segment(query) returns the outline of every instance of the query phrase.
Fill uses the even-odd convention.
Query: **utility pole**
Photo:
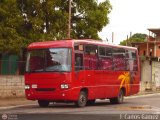
[[[126,46],[128,46],[128,36],[127,34]]]
[[[68,39],[72,38],[71,37],[70,35],[71,33],[71,0],[69,0],[69,9],[68,22]]]
[[[112,45],[114,42],[114,32],[112,32]]]

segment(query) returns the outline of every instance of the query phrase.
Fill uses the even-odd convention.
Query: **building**
[[[133,42],[131,43],[133,47],[137,47],[139,50],[139,54],[142,58],[146,57],[147,58],[153,59],[159,61],[160,61],[160,28],[158,29],[148,29],[149,31],[149,35],[146,39],[145,42]]]
[[[131,45],[138,48],[139,54],[141,61],[141,82],[144,90],[156,90],[160,89],[160,28],[151,28],[147,30],[149,30],[149,34],[144,42],[132,42]]]

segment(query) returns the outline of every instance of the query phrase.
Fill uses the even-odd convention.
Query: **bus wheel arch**
[[[126,93],[126,92],[125,88],[121,88],[119,91],[118,96],[113,98],[110,98],[110,103],[113,104],[122,104],[124,101],[124,97]]]
[[[87,94],[87,98],[88,96],[88,91],[89,93],[88,88],[81,88],[80,92],[83,91]]]
[[[82,88],[79,93],[79,96],[77,101],[75,102],[77,107],[85,107],[87,103],[88,97],[88,89],[86,88]]]

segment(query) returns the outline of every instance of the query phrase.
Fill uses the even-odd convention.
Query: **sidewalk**
[[[153,94],[160,93],[160,91],[144,91],[142,93],[142,91],[137,94],[134,95],[142,95],[149,94]]]
[[[0,98],[0,107],[14,106],[19,105],[33,104],[37,103],[36,102],[36,101],[27,100],[26,98]]]

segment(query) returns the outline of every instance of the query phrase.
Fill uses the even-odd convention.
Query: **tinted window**
[[[79,53],[75,53],[75,69],[76,71],[84,69],[83,68],[83,54]]]
[[[114,70],[126,70],[125,57],[125,50],[121,48],[114,48],[113,50],[113,54],[112,52],[113,56]]]
[[[99,56],[98,69],[103,70],[112,70],[113,69],[113,65],[112,52],[112,48],[108,47],[99,47]]]
[[[97,69],[98,61],[97,53],[98,49],[97,51],[97,46],[93,45],[86,45],[85,48],[84,61],[84,65],[85,69]]]
[[[106,52],[105,54],[105,47],[99,47],[99,55],[101,56],[105,56]]]
[[[76,50],[83,51],[84,50],[84,46],[80,44],[78,44],[74,46],[75,51]]]
[[[108,47],[106,47],[106,53],[105,51],[106,55],[106,56],[111,57],[112,57],[112,48]]]
[[[85,48],[85,54],[94,55],[98,54],[97,53],[97,46],[93,45],[86,45]]]

